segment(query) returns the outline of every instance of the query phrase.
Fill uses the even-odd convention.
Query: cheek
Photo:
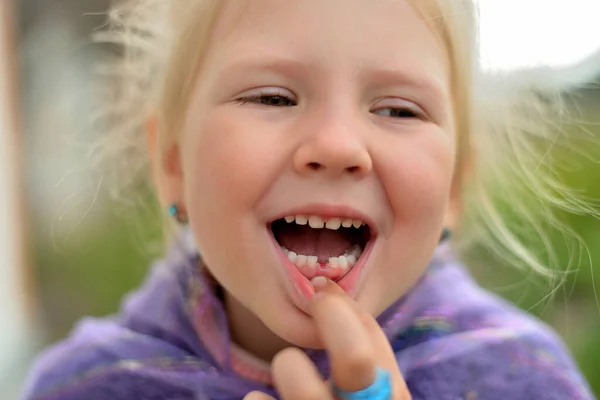
[[[446,133],[437,131],[428,133],[422,132],[401,140],[384,148],[386,162],[382,164],[382,178],[387,195],[397,221],[403,224],[412,225],[411,222],[420,225],[416,228],[431,229],[431,223],[439,224],[445,211],[450,191],[455,155],[455,146],[451,137]]]
[[[377,167],[393,216],[393,226],[387,245],[383,247],[376,264],[380,266],[372,271],[370,277],[370,284],[361,295],[360,300],[366,308],[377,314],[382,311],[412,286],[422,274],[429,262],[433,251],[438,242],[449,195],[451,184],[455,154],[454,144],[448,134],[441,132],[430,133],[424,132],[415,133],[415,135],[390,138],[379,150],[380,157]]]
[[[186,130],[184,150],[184,168],[186,196],[194,203],[201,198],[203,204],[208,204],[211,213],[218,209],[228,213],[237,211],[244,205],[248,206],[259,197],[266,183],[265,174],[267,155],[269,151],[268,146],[257,146],[256,143],[270,143],[260,138],[260,131],[235,121],[223,114],[213,113],[210,118],[196,121],[192,124],[195,128]]]
[[[244,238],[255,234],[256,215],[253,211],[259,201],[269,189],[280,170],[285,158],[285,151],[278,147],[278,142],[273,137],[273,128],[269,129],[268,124],[257,121],[248,122],[247,118],[232,115],[227,109],[212,111],[209,117],[196,117],[189,120],[184,131],[182,151],[183,159],[184,187],[186,202],[198,244],[206,251],[219,246],[235,237]]]
[[[196,242],[205,261],[216,275],[227,280],[222,274],[234,273],[220,269],[219,265],[235,265],[238,255],[233,251],[222,251],[223,247],[228,245],[233,237],[242,240],[247,235],[245,226],[248,226],[245,217],[249,206],[260,193],[261,182],[259,182],[261,165],[248,138],[252,136],[252,132],[228,118],[224,118],[213,112],[208,119],[198,116],[190,118],[186,123],[181,143],[183,163],[183,188],[191,226]]]

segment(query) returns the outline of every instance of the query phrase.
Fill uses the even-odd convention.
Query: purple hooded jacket
[[[79,323],[69,338],[43,353],[33,367],[23,395],[24,400],[218,400],[240,399],[250,391],[258,389],[277,397],[273,388],[256,374],[242,374],[234,361],[234,352],[228,336],[226,316],[209,283],[198,267],[200,259],[196,251],[183,240],[174,246],[165,260],[156,264],[142,287],[127,297],[118,315],[102,319],[88,318]],[[443,243],[436,251],[424,276],[410,292],[386,310],[378,319],[396,354],[398,363],[414,400],[517,400],[524,399],[547,400],[581,400],[594,399],[589,388],[560,340],[552,330],[510,304],[478,287],[461,264],[457,262],[448,245]],[[328,377],[328,361],[324,351],[306,351],[324,376]]]

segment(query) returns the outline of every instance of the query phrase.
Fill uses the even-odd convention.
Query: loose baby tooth
[[[307,263],[308,267],[312,268],[316,268],[318,261],[318,257],[316,256],[308,256],[307,259]]]
[[[301,267],[305,265],[307,261],[307,256],[303,255],[298,255],[296,259],[295,264],[296,266]]]
[[[293,216],[287,216],[284,218],[287,223],[292,223],[295,219],[295,217]]]
[[[309,226],[312,228],[317,229],[321,229],[325,226],[324,221],[321,217],[317,216],[311,216],[309,219]]]
[[[289,250],[284,247],[282,247],[283,252],[287,255],[289,252]]]
[[[359,220],[353,220],[353,226],[358,229],[359,228],[362,226],[363,222]]]
[[[339,261],[338,257],[330,257],[328,261],[329,266],[333,267],[337,267],[339,265]]]
[[[308,220],[305,216],[299,215],[295,217],[296,224],[301,225],[306,225],[308,221]]]
[[[340,228],[341,224],[341,220],[337,218],[333,218],[333,219],[328,220],[325,225],[326,228],[332,230],[337,230]]]
[[[353,220],[351,219],[347,219],[343,221],[341,225],[345,228],[350,228],[353,224]]]
[[[348,255],[347,254],[346,258],[350,266],[354,266],[357,260],[356,256],[352,254]]]
[[[297,257],[297,254],[295,252],[289,251],[287,255],[289,260],[293,263],[294,263]]]
[[[338,260],[339,266],[345,269],[347,269],[349,265],[349,260],[345,257],[347,256],[341,256],[337,258],[339,259]]]

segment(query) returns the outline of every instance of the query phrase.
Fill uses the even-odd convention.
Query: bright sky
[[[584,59],[596,51],[600,50],[600,0],[475,0],[479,5],[481,20],[481,56],[483,64],[486,68],[506,70],[521,67],[545,65],[560,66],[571,65]]]

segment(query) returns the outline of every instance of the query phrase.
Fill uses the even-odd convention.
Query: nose
[[[372,160],[369,152],[359,134],[344,124],[329,124],[329,126],[321,125],[321,129],[313,130],[298,148],[294,156],[294,167],[297,172],[302,175],[320,174],[332,177],[348,176],[363,177],[372,171]]]

